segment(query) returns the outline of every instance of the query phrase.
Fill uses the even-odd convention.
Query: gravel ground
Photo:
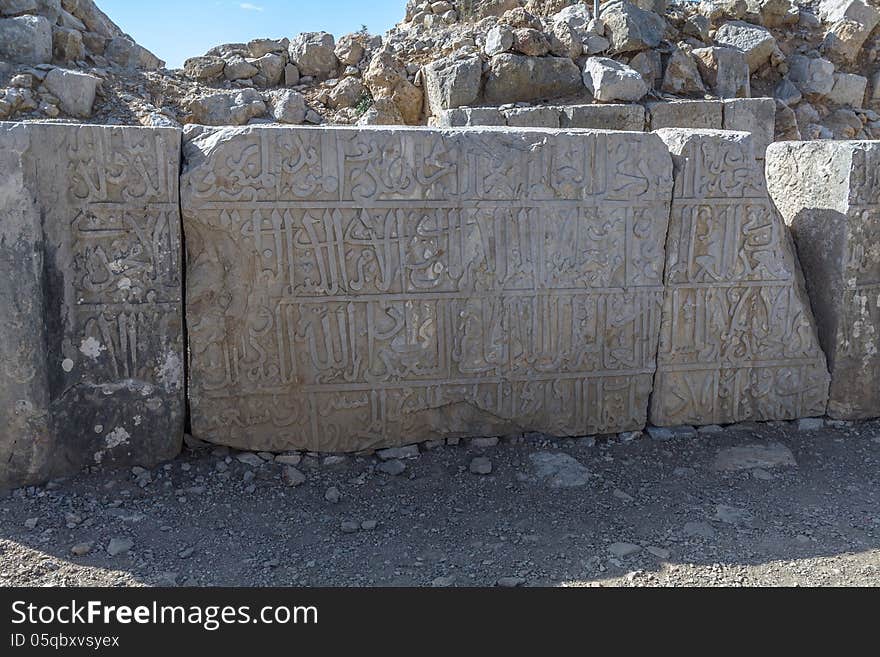
[[[880,569],[880,422],[827,426],[811,431],[792,423],[748,424],[690,436],[683,432],[669,440],[552,440],[538,436],[499,441],[474,441],[422,451],[408,458],[304,456],[295,466],[260,459],[221,448],[186,451],[178,460],[149,471],[95,471],[42,487],[19,490],[0,498],[0,586],[255,586],[547,586],[650,586],[879,585]]]

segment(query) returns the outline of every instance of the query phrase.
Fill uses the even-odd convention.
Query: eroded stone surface
[[[193,130],[185,145],[182,196],[188,255],[187,276],[192,426],[197,437],[248,449],[348,451],[456,436],[500,435],[528,430],[557,435],[581,435],[638,429],[644,425],[655,362],[671,179],[670,156],[657,136],[647,134],[490,129],[441,130],[247,127]]]
[[[772,145],[768,152],[767,170],[770,193],[794,236],[817,321],[821,343],[827,356],[831,375],[828,416],[843,419],[858,419],[880,416],[880,215],[877,208],[880,203],[880,142],[785,142]]]
[[[747,133],[725,131],[664,129],[657,132],[673,153],[675,184],[667,245],[666,286],[657,371],[652,399],[651,422],[659,426],[722,424],[750,420],[781,420],[825,414],[829,378],[792,244],[782,219],[772,206]]]
[[[176,454],[182,439],[184,414],[180,241],[178,194],[179,134],[178,130],[41,124],[0,124],[0,309],[0,355],[5,367],[0,383],[0,488],[38,482],[98,463],[153,465]]]

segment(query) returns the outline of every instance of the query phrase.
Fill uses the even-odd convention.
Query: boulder
[[[52,30],[53,40],[53,58],[55,62],[68,63],[78,61],[84,59],[86,53],[81,32],[77,30],[63,27],[54,26]]]
[[[719,27],[714,38],[715,42],[721,46],[739,49],[745,54],[750,72],[754,72],[769,61],[772,54],[778,50],[776,40],[767,28],[740,21],[728,21]]]
[[[532,56],[536,57],[546,55],[550,50],[550,43],[541,31],[529,28],[520,28],[513,31],[513,49],[518,52],[528,56]]]
[[[385,98],[381,98],[375,100],[359,119],[357,124],[362,126],[379,125],[402,125],[406,123],[397,105],[389,99]]]
[[[847,73],[834,72],[834,84],[831,91],[827,96],[828,101],[841,105],[847,105],[857,109],[863,107],[868,80],[864,77],[860,75]]]
[[[364,83],[375,101],[382,99],[390,100],[397,108],[398,112],[406,124],[413,125],[420,123],[423,109],[424,97],[422,90],[411,83],[408,79],[405,68],[388,49],[383,48],[374,55],[364,75]]]
[[[283,39],[277,40],[271,39],[262,38],[251,40],[247,45],[247,53],[250,58],[258,59],[268,54],[286,55],[289,45],[289,39]]]
[[[365,49],[360,35],[356,34],[348,34],[340,37],[335,46],[334,53],[339,61],[344,66],[354,66],[358,64],[365,53]]]
[[[264,78],[266,86],[272,87],[280,84],[284,75],[287,59],[286,54],[268,53],[250,62],[257,68]]]
[[[850,61],[854,61],[868,37],[880,20],[880,13],[877,8],[862,0],[821,0],[819,8],[820,15],[831,24],[826,34],[823,46],[825,51],[836,55]]]
[[[574,30],[567,24],[563,22],[553,23],[547,34],[549,42],[551,54],[556,56],[567,57],[574,59],[581,55],[584,49],[582,41]]]
[[[834,85],[834,75],[835,67],[833,63],[823,58],[813,58],[802,55],[792,55],[789,59],[789,78],[804,95],[811,95],[824,96],[831,92]]]
[[[474,56],[461,59],[455,59],[447,58],[434,61],[423,68],[423,75],[428,114],[433,114],[441,110],[470,105],[476,101],[479,96],[482,78],[482,62],[479,56]]]
[[[802,137],[799,128],[796,115],[792,109],[779,99],[775,100],[776,107],[774,129],[774,140],[788,140],[799,141]]]
[[[137,44],[129,38],[120,35],[109,40],[105,47],[104,56],[118,66],[129,69],[152,70],[157,70],[163,67],[165,63],[145,48]]]
[[[225,57],[224,77],[228,80],[233,81],[249,79],[253,78],[260,73],[260,69],[254,64],[239,55],[232,54]]]
[[[692,52],[704,83],[718,96],[722,98],[750,97],[750,73],[747,61],[744,53],[738,49],[723,47],[696,48]]]
[[[313,77],[322,80],[333,77],[339,66],[339,61],[335,53],[335,40],[331,34],[324,32],[307,32],[299,35],[292,40],[289,47],[289,58],[292,63],[296,64],[301,75]]]
[[[551,98],[577,94],[583,90],[584,85],[580,69],[571,59],[551,56],[538,58],[508,53],[504,53],[491,58],[483,95],[488,103],[495,104]]]
[[[49,92],[59,100],[61,108],[68,115],[83,119],[91,117],[97,90],[102,80],[95,76],[77,71],[58,68],[53,68],[46,76],[43,83]]]
[[[259,93],[253,89],[243,89],[237,92],[219,92],[191,101],[189,108],[193,123],[216,126],[229,125],[245,125],[251,119],[264,116],[267,110],[266,105]]]
[[[513,47],[514,39],[513,31],[507,26],[503,24],[499,24],[490,29],[486,35],[484,47],[484,51],[487,56],[491,57],[495,55],[509,51]]]
[[[593,95],[596,100],[607,102],[618,100],[625,101],[637,101],[644,97],[648,90],[643,78],[639,73],[627,65],[605,57],[590,57],[584,65],[583,80],[586,87]]]
[[[305,97],[300,93],[294,90],[284,89],[266,93],[271,115],[276,122],[290,124],[302,124],[305,120],[307,112],[306,101]]]
[[[124,36],[122,30],[105,14],[97,7],[93,0],[62,0],[63,9],[75,16],[85,24],[89,31],[99,34],[104,37],[110,39]]]
[[[13,17],[28,14],[37,14],[37,5],[36,0],[5,0],[0,6],[0,16],[9,17]]]
[[[184,63],[184,74],[191,79],[202,81],[214,80],[222,76],[226,65],[225,60],[219,57],[211,57],[205,56],[187,59]]]
[[[670,57],[666,67],[661,88],[664,92],[676,95],[704,95],[706,91],[696,64],[690,53],[677,47]]]
[[[655,89],[661,84],[663,75],[662,59],[660,53],[655,50],[648,50],[637,53],[630,61],[629,65],[640,73],[645,81],[649,89]]]
[[[48,63],[52,61],[53,51],[53,35],[52,26],[46,18],[41,16],[26,15],[0,19],[0,59],[13,63],[30,64]]]
[[[616,53],[635,52],[657,47],[664,36],[667,27],[664,19],[655,13],[640,8],[628,0],[611,0],[603,6],[601,18],[605,25],[606,33],[609,37],[612,52]]]
[[[333,87],[328,94],[328,103],[332,108],[337,109],[355,107],[364,97],[366,90],[360,79],[353,77],[346,77]]]

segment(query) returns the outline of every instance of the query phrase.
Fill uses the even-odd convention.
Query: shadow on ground
[[[738,426],[713,435],[658,442],[646,438],[626,443],[534,439],[502,442],[497,447],[447,446],[404,461],[406,471],[394,477],[379,470],[377,457],[320,460],[306,457],[298,467],[306,483],[290,488],[282,477],[283,465],[246,465],[225,450],[189,452],[174,462],[138,476],[129,471],[89,473],[42,488],[16,491],[0,500],[0,585],[188,585],[338,585],[453,586],[520,585],[880,585],[880,423],[870,422],[804,432],[787,423]],[[788,447],[796,463],[719,470],[731,447],[776,444]],[[560,479],[540,476],[536,454],[568,455],[585,467],[590,476],[566,480],[576,486],[559,487]],[[476,456],[491,460],[492,474],[474,475],[469,467]]]

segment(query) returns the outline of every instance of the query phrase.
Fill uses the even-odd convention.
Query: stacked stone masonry
[[[95,464],[152,464],[174,456],[183,437],[187,393],[194,436],[240,449],[349,452],[441,438],[537,432],[566,437],[638,430],[646,425],[714,424],[822,416],[828,402],[829,375],[821,345],[830,354],[832,417],[878,417],[876,287],[874,144],[778,145],[770,149],[767,164],[776,200],[795,234],[808,285],[804,283],[793,240],[769,197],[750,134],[717,130],[601,131],[588,129],[191,127],[184,131],[54,124],[0,124],[0,359],[0,488],[38,482]]]
[[[0,488],[44,480],[96,464],[154,464],[178,453],[185,419],[181,241],[178,197],[180,132],[172,129],[0,123],[0,316],[0,359],[4,365],[0,386]]]
[[[840,419],[860,419],[876,417],[880,406],[880,216],[877,209],[880,204],[880,142],[787,142],[774,145],[768,151],[767,170],[770,192],[794,235],[816,316],[820,339],[828,359],[831,376],[828,415]]]
[[[535,106],[504,109],[489,107],[465,107],[442,111],[429,122],[436,127],[459,127],[494,126],[639,131],[654,131],[664,128],[682,128],[744,131],[751,134],[756,158],[763,161],[765,151],[774,140],[776,104],[772,98],[735,98],[716,100],[685,100],[649,102],[645,104],[581,104],[554,106]]]

